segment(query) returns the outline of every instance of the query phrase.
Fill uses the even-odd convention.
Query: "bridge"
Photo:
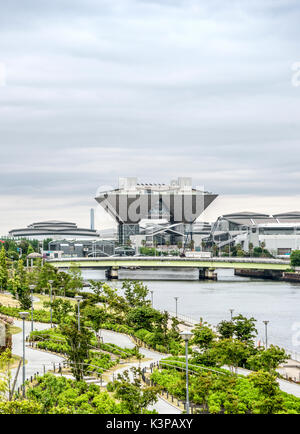
[[[287,271],[290,267],[289,261],[277,259],[265,258],[242,258],[224,257],[202,258],[157,257],[132,257],[109,257],[87,258],[64,258],[47,260],[55,267],[61,269],[68,269],[73,263],[83,269],[105,269],[108,273],[108,277],[114,278],[118,278],[118,270],[123,269],[157,269],[172,269],[176,271],[176,269],[199,269],[199,278],[213,278],[213,274],[216,269],[253,270],[258,270],[265,271],[270,273],[275,272],[282,272]]]

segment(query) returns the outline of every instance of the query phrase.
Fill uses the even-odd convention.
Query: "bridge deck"
[[[186,267],[209,268],[259,269],[264,270],[273,270],[284,271],[291,267],[289,261],[265,258],[222,258],[218,257],[214,258],[195,258],[161,257],[104,257],[102,258],[66,258],[49,260],[48,262],[58,268],[65,268],[70,267],[72,263],[76,263],[79,267],[84,268],[137,267]]]

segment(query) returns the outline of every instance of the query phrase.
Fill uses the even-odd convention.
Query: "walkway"
[[[26,366],[26,379],[38,372],[42,374],[45,365],[45,371],[53,369],[53,363],[59,363],[64,360],[62,357],[49,353],[30,348],[26,346],[25,350]],[[135,345],[128,336],[112,331],[106,330],[102,330],[101,333],[104,343],[110,343],[115,344],[123,348],[134,348]],[[181,411],[165,401],[164,399],[159,398],[157,403],[148,408],[151,409],[155,409],[160,414],[180,414]],[[141,361],[140,368],[149,367],[151,363],[158,361],[167,356],[141,347],[140,352],[149,360],[145,362]],[[12,350],[13,354],[23,357],[23,333],[21,332],[13,335],[13,345]],[[136,362],[137,363],[130,363],[111,374],[110,378],[112,381],[114,376],[127,370],[134,366],[138,367],[140,363]],[[34,330],[41,330],[49,328],[51,324],[34,323]],[[31,321],[25,321],[25,336],[29,335],[31,328]],[[16,390],[22,383],[22,365],[18,375],[16,386]],[[14,320],[14,325],[18,327],[22,328],[22,321],[18,320]],[[11,370],[13,381],[17,368]],[[67,378],[73,378],[70,374]]]
[[[26,364],[25,371],[26,378],[29,378],[38,372],[41,374],[43,373],[43,365],[45,365],[45,371],[53,369],[53,363],[58,363],[64,360],[62,357],[49,353],[30,348],[30,347],[25,346],[25,358],[27,362]],[[23,357],[23,332],[12,335],[12,353],[19,356]],[[49,328],[51,324],[34,323],[34,330],[41,330]],[[25,320],[25,336],[29,335],[31,330],[31,322]],[[22,365],[21,367],[18,376],[16,386],[16,390],[22,383]],[[22,321],[14,319],[14,325],[22,329]],[[17,368],[15,368],[11,370],[12,376],[12,382],[14,378],[17,370]]]

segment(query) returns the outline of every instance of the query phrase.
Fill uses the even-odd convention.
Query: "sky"
[[[278,212],[300,210],[299,180],[300,132],[300,4],[297,0],[148,0],[11,0],[1,4],[0,30],[0,233],[38,221],[52,219],[75,221],[81,226],[89,226],[89,208],[98,206],[94,199],[97,189],[103,185],[117,186],[119,176],[137,176],[141,182],[166,182],[179,176],[192,176],[194,185],[201,185],[220,196],[202,218],[212,220],[222,213],[242,211]],[[96,229],[111,225],[111,221],[97,209],[96,216]]]

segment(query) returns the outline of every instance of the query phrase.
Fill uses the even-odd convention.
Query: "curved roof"
[[[59,236],[60,237],[66,235],[73,236],[75,239],[77,236],[82,237],[90,238],[88,237],[97,237],[97,231],[93,229],[85,228],[79,228],[75,223],[55,220],[50,220],[48,221],[38,222],[30,224],[27,228],[13,229],[8,233],[14,237],[25,237],[43,236],[51,238]]]

